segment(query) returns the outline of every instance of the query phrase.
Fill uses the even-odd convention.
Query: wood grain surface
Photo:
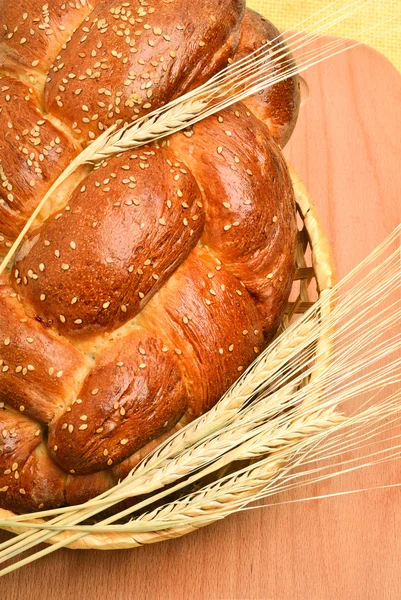
[[[151,600],[218,599],[329,600],[398,600],[401,596],[401,492],[393,489],[246,511],[181,539],[130,551],[103,552],[63,550],[2,579],[0,583],[1,598],[8,600],[147,599]],[[339,275],[345,274],[383,239],[401,221],[401,77],[385,58],[363,46],[312,69],[305,77],[309,86],[309,98],[303,108],[296,132],[286,152],[306,184],[319,210],[333,248]],[[338,491],[401,482],[401,464],[395,463],[390,467],[367,470],[340,480],[326,482],[315,488],[281,496],[277,501],[299,498],[313,494],[330,494]]]

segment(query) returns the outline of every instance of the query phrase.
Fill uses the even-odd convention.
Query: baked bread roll
[[[93,168],[81,167],[57,190],[40,214],[0,284],[0,506],[20,513],[82,502],[114,485],[154,446],[184,424],[209,409],[269,342],[279,325],[293,281],[297,232],[294,197],[290,177],[280,149],[291,136],[299,106],[299,82],[295,77],[204,120],[190,130],[109,159]],[[4,255],[43,196],[77,153],[110,125],[136,119],[201,84],[218,71],[269,41],[279,40],[277,30],[258,14],[246,9],[243,0],[147,0],[26,0],[23,4],[0,0],[0,255]],[[278,70],[289,60],[284,54]]]

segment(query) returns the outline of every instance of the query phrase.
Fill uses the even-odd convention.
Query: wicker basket
[[[316,209],[311,202],[305,188],[296,173],[290,168],[293,181],[301,227],[298,235],[297,258],[297,267],[293,289],[282,323],[282,328],[286,328],[296,315],[304,313],[314,303],[310,294],[314,292],[313,288],[308,290],[313,279],[316,284],[316,294],[322,299],[335,283],[335,271],[330,247],[323,231],[319,216]],[[161,531],[136,534],[121,532],[88,534],[67,547],[74,549],[94,549],[105,550],[134,548],[146,544],[158,542],[182,536],[195,530],[194,526],[188,526],[165,531]],[[319,349],[319,369],[323,368],[330,356],[331,349],[329,344],[325,338],[321,338],[318,343]],[[56,543],[61,542],[71,536],[71,532],[64,532],[53,536],[48,543]],[[321,306],[320,318],[325,319],[330,311],[332,304],[328,301]],[[3,529],[16,533],[22,533],[29,530],[29,526],[24,529],[15,527],[11,524]],[[6,519],[13,516],[12,512],[0,509],[0,519]],[[214,521],[212,513],[207,525]]]

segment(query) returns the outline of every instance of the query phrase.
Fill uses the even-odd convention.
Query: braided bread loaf
[[[296,236],[295,204],[290,178],[279,148],[288,140],[295,124],[299,104],[299,85],[295,76],[164,141],[115,156],[92,169],[85,165],[62,184],[42,211],[0,287],[0,507],[22,512],[81,502],[114,485],[152,447],[189,420],[209,409],[264,347],[278,327],[293,282]],[[279,36],[276,28],[236,0],[54,0],[26,0],[22,3],[0,0],[0,255],[4,255],[45,192],[81,149],[113,123],[136,119],[207,80],[219,70]],[[288,55],[276,69],[288,67]]]

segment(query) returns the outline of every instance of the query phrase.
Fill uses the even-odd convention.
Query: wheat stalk
[[[213,435],[222,431],[233,431],[229,427],[239,416],[241,410],[250,398],[261,390],[263,383],[272,380],[275,374],[286,364],[294,361],[297,354],[302,351],[305,345],[310,343],[310,337],[315,325],[314,319],[297,324],[296,328],[291,327],[270,347],[262,355],[224,395],[217,404],[206,413],[166,440],[145,458],[120,485],[119,489],[129,485],[131,478],[138,490],[137,494],[150,492],[150,475],[158,472],[157,485],[166,485],[169,481],[164,476],[166,465],[173,465],[168,469],[169,479],[174,472],[176,480],[185,475],[203,460],[207,461],[211,454],[210,444],[220,445],[220,450],[223,450],[223,440],[216,441]],[[291,397],[288,389],[282,389],[275,395],[270,395],[268,405],[253,407],[252,412],[238,421],[245,431],[264,410],[263,419],[271,419],[285,408]],[[76,512],[77,508],[73,506],[27,514],[26,518],[50,516],[57,514]],[[110,490],[98,497],[98,499],[107,502]],[[197,456],[193,457],[192,448],[197,449]],[[159,470],[163,465],[163,475]],[[17,515],[16,519],[25,518]]]
[[[390,308],[385,309],[371,320],[367,319],[367,311],[376,308],[377,303],[386,298],[386,286],[388,295],[388,283],[394,280],[394,270],[399,280],[399,272],[397,268],[397,250],[384,261],[381,269],[372,282],[371,272],[375,272],[375,268],[371,269],[351,291],[344,294],[339,305],[325,321],[311,328],[314,314],[319,312],[321,301],[317,302],[314,308],[297,323],[293,324],[261,357],[210,412],[166,442],[138,467],[133,472],[130,477],[120,484],[120,489],[131,484],[130,478],[135,484],[142,476],[142,482],[146,481],[152,471],[160,478],[159,467],[191,445],[195,446],[199,440],[205,440],[211,433],[220,431],[230,423],[255,391],[260,391],[260,381],[273,386],[275,379],[275,371],[279,372],[277,386],[284,386],[286,377],[294,381],[294,375],[300,370],[295,356],[329,330],[333,339],[341,337],[344,342],[333,355],[333,364],[337,370],[335,376],[338,387],[333,387],[333,375],[330,370],[320,374],[320,380],[309,386],[307,394],[312,395],[312,390],[318,391],[320,386],[331,384],[331,390],[338,390],[339,384],[342,380],[341,373],[348,373],[344,366],[352,357],[349,348],[359,351],[361,346],[365,348],[365,354],[359,362],[354,362],[355,370],[369,364],[367,350],[373,347],[369,360],[376,360],[380,358],[378,342],[379,336],[392,325],[394,319]],[[399,227],[388,240],[339,285],[334,288],[332,295],[338,297],[343,286],[358,275],[380,256],[396,238],[399,232]],[[265,417],[270,418],[284,407],[283,403],[275,401],[270,390]],[[283,359],[291,359],[291,369],[282,377],[277,367]],[[358,384],[358,392],[362,391],[366,386],[379,385],[379,378],[374,382],[363,382]],[[334,324],[348,315],[348,326],[340,326],[333,332]],[[63,509],[57,509],[56,513],[76,511],[76,507],[67,507]],[[299,393],[292,398],[293,407],[302,397]],[[313,355],[312,351],[303,358],[307,363]],[[296,345],[297,351],[292,350],[291,340]],[[352,316],[352,310],[358,307],[356,316]],[[361,329],[361,323],[367,324],[369,328]],[[385,345],[383,351],[384,355],[390,351]],[[109,496],[110,492],[106,492],[99,500]],[[49,511],[43,515],[53,515],[56,511]],[[371,289],[368,295],[366,287],[369,283]],[[349,335],[350,330],[359,337]],[[391,313],[385,318],[386,311]],[[313,373],[312,366],[308,375]],[[349,346],[344,348],[345,341]],[[192,465],[190,459],[188,469]],[[372,326],[375,318],[376,325]]]
[[[364,382],[362,379],[362,388],[360,381],[357,381],[353,390],[342,389],[341,386],[343,398],[348,398],[358,393],[364,389],[369,389],[369,384],[372,385],[374,383],[381,386],[388,380],[388,374],[393,372],[393,365],[390,365],[388,369],[385,365],[380,371],[371,373],[371,377]],[[138,510],[142,508],[150,502],[162,498],[172,490],[168,490],[156,495],[153,495],[151,500],[141,502],[133,507],[129,510],[123,512],[118,515],[102,521],[99,527],[104,527],[114,520],[133,510]],[[262,447],[260,438],[257,445],[253,446],[251,440],[245,440],[245,445],[236,448],[229,457],[231,459],[237,459],[243,456],[249,456],[252,448]],[[371,296],[365,297],[365,301],[367,304],[371,304],[371,300],[378,298],[376,293],[378,289],[383,292],[386,288],[386,277],[381,277],[376,285],[372,284]],[[57,548],[62,546],[77,539],[83,535],[85,535],[85,531],[78,531],[75,535],[41,552],[37,556],[41,556],[50,552]],[[399,257],[399,249],[391,254],[392,261],[383,261],[387,263],[387,267],[384,271],[387,275],[387,283],[393,281],[393,271],[389,267],[389,265],[397,264],[396,261]],[[253,479],[246,478],[247,489],[253,489],[255,494],[250,493],[248,499],[254,499],[264,493],[264,488],[258,489],[255,491],[253,484],[255,481],[255,471],[252,471],[253,475]],[[14,547],[13,551],[7,553],[9,558],[10,557],[19,552],[20,549],[27,547],[22,540],[22,546]],[[64,524],[64,530],[74,528],[74,518],[69,520],[69,524]],[[62,524],[50,523],[41,527],[53,527],[57,529],[62,529]],[[4,571],[5,572],[18,566],[29,562],[33,558],[29,558],[13,566]],[[377,407],[373,407],[370,411],[370,415],[372,418],[376,418],[378,413]],[[344,294],[345,301],[352,309],[352,305],[349,294]],[[157,524],[153,524],[153,532],[158,530],[166,524]],[[54,536],[54,531],[48,529],[44,539]],[[343,365],[341,361],[334,361],[334,364],[337,364],[336,368],[342,370]],[[298,449],[302,457],[302,444],[301,447],[294,443],[293,450]],[[308,435],[305,439],[305,444],[311,443],[313,436]],[[193,520],[189,521],[195,526],[201,526],[201,521]],[[233,511],[240,507],[236,504],[237,500],[234,500],[234,507],[232,504],[230,510]],[[393,350],[399,349],[401,340],[398,338],[398,345],[390,346]],[[228,482],[226,480],[227,487],[225,491],[232,489],[232,481]],[[399,358],[398,363],[398,380],[399,382],[401,361]],[[393,288],[387,284],[387,296],[390,294]],[[365,280],[362,278],[362,285],[358,286],[363,290],[365,289]],[[316,413],[309,416],[314,420],[313,422],[317,423]],[[369,415],[365,412],[362,416],[363,421],[367,419]],[[34,534],[31,538],[39,535],[39,539],[43,539],[43,534],[39,533],[40,534]],[[356,421],[349,418],[346,422],[349,425]],[[374,351],[370,350],[367,356],[375,356]],[[188,479],[188,482],[195,481],[197,477],[193,477]],[[362,368],[365,364],[366,355],[361,362]],[[270,428],[270,440],[275,439]],[[258,431],[256,435],[265,435],[266,431],[262,432]],[[329,402],[333,402],[333,397],[331,400],[325,399],[325,405]],[[284,445],[282,441],[280,442],[282,451],[284,452]],[[207,474],[208,470],[202,470],[201,475]],[[222,513],[227,514],[227,504]],[[221,514],[216,509],[216,518]],[[399,228],[392,237],[394,241],[394,235],[398,235]],[[338,402],[341,398],[337,397],[334,400]],[[179,485],[172,489],[178,489],[182,486]],[[267,423],[266,427],[271,427],[271,423]],[[295,406],[302,406],[302,404],[295,403]],[[382,295],[382,299],[386,299],[386,295]],[[382,354],[379,352],[378,357],[381,358]],[[316,379],[312,385],[316,386]],[[392,380],[396,381],[397,380],[394,376]],[[381,372],[381,378],[377,377]],[[219,460],[217,456],[217,464],[219,464]],[[261,483],[257,479],[256,484]],[[305,389],[304,387],[302,391],[305,394]],[[383,247],[381,248],[386,248],[386,243]],[[295,424],[295,417],[293,414],[294,422]],[[173,523],[177,524],[176,519]],[[398,402],[396,407],[398,411]],[[280,465],[274,463],[277,467]],[[320,376],[324,377],[325,373]],[[398,273],[398,281],[399,279],[399,271]],[[372,281],[376,282],[376,278]],[[288,456],[284,457],[288,460]],[[205,523],[209,522],[209,518]],[[386,414],[389,414],[388,409]],[[240,502],[240,497],[237,502]],[[377,252],[373,254],[376,256]],[[119,526],[113,526],[116,528]],[[307,388],[306,393],[308,393]]]
[[[292,421],[286,421],[282,424],[267,423],[256,431],[250,439],[242,438],[237,448],[235,448],[221,461],[221,465],[241,460],[251,459],[261,455],[274,452],[265,462],[269,463],[268,472],[273,474],[273,466],[285,463],[288,454],[296,443],[306,438],[310,438],[312,434],[325,431],[344,419],[331,409],[306,416],[300,416]],[[213,490],[221,487],[225,479],[209,486]],[[135,505],[134,511],[150,503],[146,500]],[[173,491],[192,483],[190,478],[186,483],[176,486]],[[152,502],[167,494],[163,493],[152,498]],[[211,471],[207,469],[202,471],[202,477],[208,475]],[[50,525],[51,530],[58,530],[60,526]],[[145,514],[141,516],[140,521],[148,519]],[[62,527],[67,530],[75,528],[72,526]],[[103,521],[103,527],[107,520]]]
[[[328,410],[294,420],[290,425],[278,429],[267,444],[262,434],[243,446],[240,459],[254,457],[254,448],[257,456],[269,453],[267,457],[256,464],[249,465],[237,472],[209,485],[183,498],[158,508],[151,512],[144,513],[134,520],[122,525],[106,526],[104,521],[100,524],[80,526],[69,525],[63,529],[68,531],[95,532],[110,532],[123,531],[132,534],[185,526],[189,522],[195,527],[203,526],[237,511],[246,503],[274,494],[283,489],[293,489],[295,485],[287,483],[294,477],[298,478],[306,474],[324,470],[320,467],[291,476],[288,475],[300,461],[299,455],[302,450],[302,463],[308,448],[318,445],[331,433],[351,425],[350,419]],[[354,419],[352,424],[359,423],[365,425],[369,420],[376,421],[377,406],[375,410],[367,410]],[[390,403],[393,411],[399,409],[394,400],[399,404],[400,394]],[[334,475],[319,476],[318,481]],[[346,464],[356,459],[352,459],[337,464]],[[386,414],[392,413],[387,405]],[[294,455],[294,460],[289,462],[290,455]],[[57,532],[57,527],[53,525],[52,530]],[[381,451],[367,456],[378,455]],[[316,460],[317,453],[311,457]],[[327,444],[323,445],[324,452]]]
[[[295,488],[288,475],[300,461],[296,456],[302,449],[302,461],[304,465],[305,449],[319,444],[329,434],[358,423],[364,427],[371,422],[376,422],[379,412],[376,406],[365,411],[352,420],[341,415],[334,413],[332,409],[297,419],[287,426],[278,429],[269,443],[262,438],[253,440],[257,456],[270,452],[269,456],[256,465],[248,465],[239,472],[206,486],[193,494],[141,515],[135,520],[123,525],[111,526],[99,525],[75,527],[71,526],[69,530],[100,532],[125,531],[133,533],[180,527],[184,526],[187,521],[195,528],[222,518],[240,509],[243,505],[287,489]],[[399,403],[401,391],[381,407],[386,417],[394,411],[399,412]],[[248,441],[248,450],[242,454],[242,458],[253,458],[253,443]],[[326,455],[327,447],[331,445],[326,443],[310,460],[316,460],[322,452]],[[335,472],[314,479],[312,482],[335,476]],[[322,467],[317,467],[310,472],[322,472]],[[336,464],[337,466],[356,460],[356,458]],[[308,473],[295,474],[296,478],[303,477]],[[293,462],[289,463],[290,454],[296,457]],[[380,451],[367,455],[370,457],[384,452]],[[143,528],[143,521],[151,525]],[[396,456],[400,457],[399,446]],[[285,472],[281,469],[286,464]],[[389,460],[383,457],[380,461]]]
[[[319,337],[328,328],[332,337],[339,336],[330,366],[306,386],[292,395],[293,413],[288,415],[284,413],[271,422],[261,419],[269,413],[268,400],[278,396],[280,390],[270,393],[266,390],[257,404],[244,407],[230,427],[234,440],[247,418],[257,417],[253,435],[246,429],[248,437],[240,438],[237,444],[227,438],[229,451],[222,455],[217,453],[210,464],[210,455],[207,459],[206,466],[188,479],[186,483],[192,483],[230,461],[259,454],[273,445],[280,427],[287,432],[297,418],[310,419],[308,425],[316,424],[323,410],[332,413],[334,407],[366,391],[399,382],[401,378],[400,335],[380,342],[380,335],[386,334],[394,322],[390,317],[396,315],[395,322],[400,322],[401,312],[393,311],[394,304],[378,313],[377,317],[366,318],[368,309],[374,310],[380,302],[385,303],[395,289],[400,289],[399,247],[378,265],[373,265],[391,246],[400,234],[400,226],[377,250],[337,286],[332,293],[338,303],[331,316],[315,326],[308,338],[313,339],[316,332]],[[51,538],[57,530],[79,529],[78,522],[105,507],[97,498],[71,515],[60,515],[57,519],[40,525],[44,532],[23,534],[11,548],[6,544],[1,558],[9,558],[34,544]],[[379,407],[375,406],[355,417],[345,419],[345,427],[372,420],[375,424],[399,408],[399,396],[397,402]],[[148,499],[101,522],[98,527],[107,527],[117,519],[130,514],[134,510],[140,510],[153,501],[162,499],[172,491],[181,489],[184,483],[179,483],[171,489],[164,490]],[[127,479],[110,492],[111,503],[115,503],[124,498],[135,494],[135,470],[131,480]],[[293,436],[293,450],[297,449],[299,460],[307,458],[305,450],[315,438],[311,435],[296,443]],[[34,556],[40,556],[72,542],[86,534],[82,527],[77,533]],[[317,393],[329,382],[333,384],[326,391],[317,411],[313,404],[302,401]],[[392,353],[396,355],[396,359],[363,375],[364,367],[379,361]],[[165,471],[166,462],[149,472],[148,485],[153,485]],[[285,476],[292,464],[281,469],[277,481],[285,481]],[[212,438],[199,446],[201,453],[208,449],[206,444],[220,442]],[[355,352],[361,350],[361,345],[364,353],[358,361],[353,358]],[[311,318],[312,310],[294,328],[298,327]],[[220,483],[230,490],[232,482],[224,479]],[[360,327],[362,320],[369,324],[368,332]],[[192,462],[194,457],[188,446],[186,456]],[[341,324],[334,332],[332,318]],[[227,430],[223,428],[216,435],[227,436]],[[297,381],[293,371],[290,380],[293,385]],[[304,337],[301,348],[309,347]],[[352,385],[345,385],[347,378],[353,380]],[[162,526],[154,523],[154,532]],[[330,443],[325,450],[334,451]],[[269,491],[273,494],[274,486],[270,484]],[[15,521],[24,520],[26,517],[16,517]],[[342,289],[353,283],[349,291]],[[345,447],[349,440],[343,436]],[[191,521],[196,526],[201,526],[197,521]],[[110,525],[117,531],[118,525]],[[363,374],[355,378],[359,371]],[[247,483],[252,487],[251,480]]]
[[[113,125],[87,146],[70,164],[53,184],[40,201],[0,265],[0,276],[10,262],[23,239],[53,193],[76,169],[85,164],[95,164],[120,152],[132,149],[182,130],[213,114],[230,106],[235,103],[302,72],[324,60],[356,47],[363,42],[357,42],[335,51],[338,46],[330,42],[325,47],[306,53],[296,66],[290,54],[291,50],[297,50],[314,41],[317,37],[362,8],[366,8],[373,0],[355,0],[351,4],[323,18],[317,32],[303,35],[287,48],[279,38],[267,43],[250,55],[223,70],[201,86],[132,123],[126,123],[118,129]],[[389,22],[399,16],[383,21],[359,32],[360,36]],[[287,58],[288,68],[275,72],[283,58]],[[375,36],[365,39],[366,42],[384,33],[379,31]],[[297,36],[293,34],[290,39]]]
[[[104,521],[100,524],[80,526],[71,525],[64,527],[64,531],[97,532],[124,532],[134,534],[177,528],[181,529],[190,523],[195,529],[242,509],[244,505],[272,495],[284,490],[293,489],[369,466],[401,458],[401,445],[396,446],[397,452],[374,461],[370,460],[390,450],[388,449],[367,454],[363,459],[370,459],[369,463],[355,466],[339,472],[332,470],[362,459],[354,458],[342,461],[330,466],[332,472],[318,476],[313,479],[296,484],[292,482],[311,474],[324,472],[324,467],[319,466],[309,470],[290,474],[300,463],[305,464],[305,456],[309,456],[313,461],[326,455],[326,449],[331,446],[327,441],[327,435],[340,430],[344,427],[365,426],[377,421],[377,407],[373,407],[352,420],[328,411],[317,414],[312,422],[300,421],[297,427],[294,422],[289,432],[286,428],[278,434],[275,440],[278,450],[256,464],[249,465],[237,472],[204,487],[200,490],[178,500],[141,515],[134,520],[122,525],[106,526]],[[401,396],[400,390],[390,401],[381,406],[384,418],[395,412],[399,412],[399,403]],[[311,453],[309,449],[318,446],[318,452]],[[290,454],[286,453],[286,444],[292,449]],[[203,516],[209,511],[214,515],[206,515],[206,522]],[[38,528],[42,525],[32,524],[32,528]],[[57,526],[50,526],[55,533]],[[266,445],[266,450],[272,449]],[[291,454],[293,459],[289,460]]]

